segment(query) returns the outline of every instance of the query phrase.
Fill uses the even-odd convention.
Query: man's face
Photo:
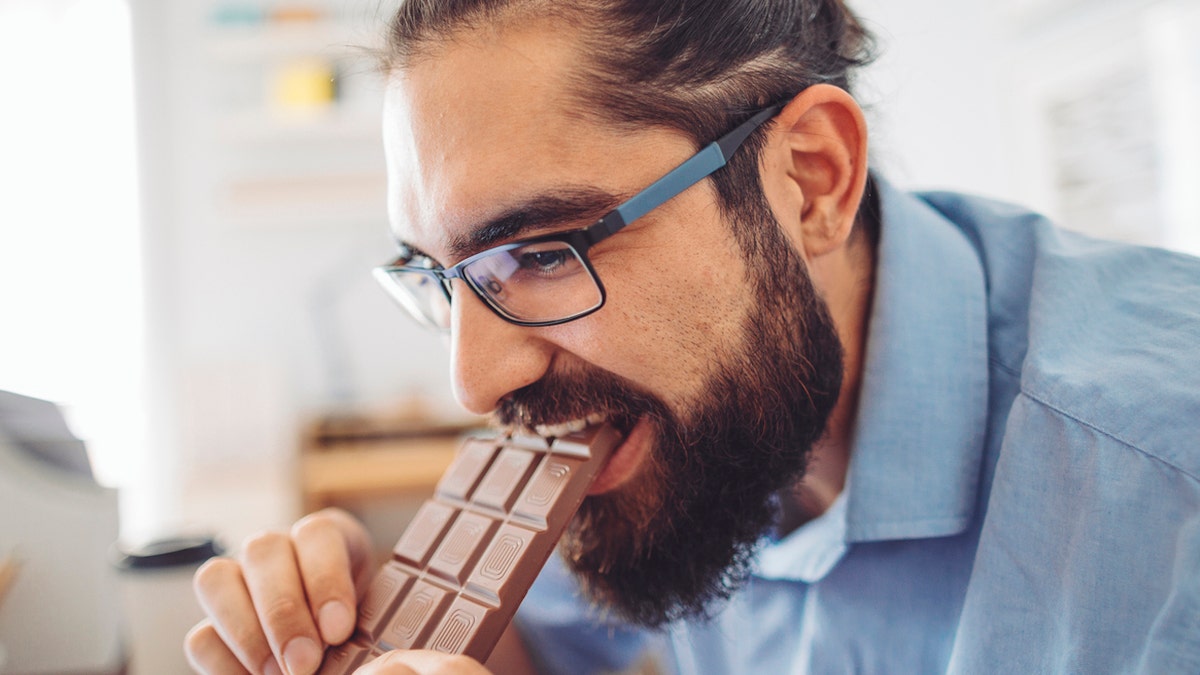
[[[452,368],[456,397],[476,414],[494,412],[503,424],[552,425],[603,415],[627,434],[594,487],[564,545],[568,559],[597,599],[648,625],[702,611],[708,600],[724,594],[744,568],[751,547],[772,520],[771,495],[797,479],[839,391],[840,344],[796,254],[760,199],[733,216],[741,227],[766,228],[776,239],[771,260],[748,260],[710,184],[705,180],[592,249],[588,255],[608,294],[607,304],[597,313],[560,326],[529,328],[505,323],[465,288],[456,288],[452,313]],[[659,129],[621,130],[592,121],[568,95],[576,52],[564,32],[549,26],[505,31],[502,36],[471,33],[393,77],[387,95],[385,127],[391,219],[399,238],[447,267],[475,252],[500,221],[510,225],[496,244],[553,231],[583,227],[690,156],[697,149],[680,133]],[[514,214],[542,223],[535,229],[513,229]]]

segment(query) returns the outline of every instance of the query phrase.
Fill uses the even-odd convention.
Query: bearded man
[[[377,275],[417,321],[449,333],[455,394],[465,408],[547,436],[606,421],[624,434],[561,545],[567,574],[554,562],[534,587],[489,666],[497,672],[590,673],[625,668],[650,646],[678,673],[1198,672],[1200,657],[1200,261],[1176,254],[1086,240],[1011,206],[952,194],[906,194],[869,169],[864,115],[850,93],[854,69],[870,60],[870,35],[839,0],[405,0],[389,27],[384,118],[390,216],[401,254]],[[215,559],[198,572],[195,587],[210,617],[188,636],[192,665],[207,673],[312,673],[325,649],[352,634],[356,597],[370,571],[366,531],[345,513],[328,510],[246,543],[238,560]],[[395,651],[365,666],[360,673],[480,673],[485,667],[465,657]]]

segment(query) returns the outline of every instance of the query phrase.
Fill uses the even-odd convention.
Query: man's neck
[[[865,207],[862,217],[873,221],[856,225],[863,229],[849,240],[843,249],[828,256],[810,269],[818,289],[827,305],[841,340],[844,352],[844,374],[839,397],[827,423],[826,432],[813,448],[805,477],[783,498],[782,534],[824,513],[843,490],[850,460],[852,436],[856,416],[874,284],[876,237],[879,223],[874,221],[878,209]],[[866,200],[874,199],[869,192]]]

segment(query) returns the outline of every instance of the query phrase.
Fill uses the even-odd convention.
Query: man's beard
[[[766,208],[751,208],[752,214],[742,213],[740,226],[759,227],[753,247],[759,254],[747,262],[755,299],[745,324],[740,351],[726,355],[683,420],[659,399],[614,374],[596,368],[554,373],[505,397],[495,415],[500,423],[533,426],[602,413],[625,434],[644,416],[657,428],[654,450],[631,481],[615,491],[587,498],[560,543],[562,554],[592,600],[632,622],[653,627],[680,619],[707,616],[715,601],[726,599],[748,576],[756,545],[777,519],[776,493],[801,479],[814,443],[819,439],[838,396],[842,375],[842,348],[826,306],[817,295],[798,255]]]

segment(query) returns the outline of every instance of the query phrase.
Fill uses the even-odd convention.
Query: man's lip
[[[588,489],[587,495],[598,495],[619,488],[630,480],[640,467],[652,448],[654,437],[654,426],[648,417],[641,417],[621,444],[613,450],[604,467]]]

